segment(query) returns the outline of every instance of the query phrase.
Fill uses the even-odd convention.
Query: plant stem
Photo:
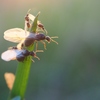
[[[30,56],[26,57],[26,58],[23,62],[19,62],[18,65],[16,73],[16,76],[14,84],[12,90],[11,89],[9,100],[10,100],[15,97],[18,96],[22,97],[21,98],[21,100],[25,99],[24,98],[24,96],[26,89],[26,88],[28,81],[29,74],[31,65],[32,60],[31,62],[31,56]],[[28,48],[30,47],[27,48],[32,51],[34,49],[32,47]]]
[[[28,81],[29,74],[31,65],[32,60],[31,62],[31,58],[33,57],[29,56],[27,57],[26,58],[23,62],[19,62],[18,67],[16,72],[16,76],[13,87],[10,93],[9,99],[7,100],[11,100],[12,98],[16,98],[18,95],[21,99],[21,100],[25,99],[24,98],[25,93]],[[40,13],[38,13],[35,18],[32,24],[30,32],[34,34],[36,33],[37,26],[37,22],[39,14]],[[27,50],[33,51],[33,49],[34,45],[32,44],[31,46],[27,47]]]
[[[37,25],[38,17],[40,13],[40,11],[36,16],[32,24],[30,31],[32,33],[36,33]]]

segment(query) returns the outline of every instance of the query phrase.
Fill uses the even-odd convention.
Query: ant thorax
[[[36,41],[45,40],[45,35],[42,33],[37,33],[35,39],[38,40]]]

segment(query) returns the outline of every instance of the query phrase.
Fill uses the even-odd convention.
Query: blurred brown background
[[[58,36],[59,38],[60,39],[55,39],[59,44],[58,46],[54,43],[47,44],[47,51],[46,49],[44,53],[40,53],[36,54],[40,57],[41,60],[39,61],[35,59],[35,63],[32,63],[32,65],[29,80],[25,97],[25,100],[100,100],[100,1],[98,0],[4,0],[0,1],[0,53],[1,53],[6,50],[9,46],[13,46],[17,44],[6,41],[3,39],[3,35],[4,31],[8,29],[17,27],[24,28],[24,17],[29,9],[32,8],[31,13],[35,15],[40,11],[41,11],[39,18],[44,25],[48,32],[49,37],[50,36]],[[8,94],[9,94],[9,90],[6,85],[6,83],[4,79],[4,73],[7,72],[11,72],[15,73],[17,66],[18,62],[14,61],[6,62],[1,59],[0,60],[0,100],[7,100]],[[43,49],[43,46],[40,42],[39,47],[41,49]]]

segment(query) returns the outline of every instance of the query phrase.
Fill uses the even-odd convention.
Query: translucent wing
[[[28,16],[31,21],[31,25],[33,21],[34,21],[35,17],[35,16],[29,13],[29,15]],[[40,23],[40,21],[37,21],[37,23]]]
[[[21,42],[22,39],[26,38],[29,34],[28,30],[25,34],[25,31],[23,29],[19,28],[12,28],[14,29],[10,29],[4,32],[4,39],[8,41],[17,43]]]
[[[1,58],[6,61],[8,61],[15,60],[17,55],[18,55],[22,53],[22,50],[18,50],[12,49],[13,50],[8,50],[4,52],[1,54]]]
[[[43,24],[38,20],[37,23],[38,24],[37,31],[44,31],[47,35],[47,30],[45,29]],[[30,23],[31,25],[33,21],[34,23],[35,16],[34,16],[31,14],[28,15],[28,16],[31,21]]]
[[[28,15],[28,16],[31,21],[34,21],[35,18],[36,17],[31,14]]]

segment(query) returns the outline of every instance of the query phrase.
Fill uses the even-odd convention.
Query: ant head
[[[30,55],[34,57],[35,55],[36,57],[36,54],[33,50],[32,52],[31,50]]]
[[[39,27],[43,29],[44,29],[44,27],[42,23],[39,23],[38,26]]]
[[[36,35],[37,40],[39,41],[40,40],[44,40],[46,38],[44,34],[40,33]]]
[[[30,55],[38,59],[39,61],[40,59],[37,55],[36,57],[36,52],[32,51],[31,53],[30,51]]]
[[[26,17],[25,15],[25,20],[28,21],[29,21],[29,13],[31,9],[30,8],[27,12]]]
[[[28,15],[29,15],[28,13],[25,17],[25,20],[28,21],[29,21],[29,19]]]
[[[59,43],[52,39],[53,38],[59,38],[56,36],[52,37],[46,36],[46,38],[45,38],[49,44],[51,41],[57,44]]]
[[[49,44],[51,42],[51,38],[48,36],[47,35],[45,39],[48,41]]]

